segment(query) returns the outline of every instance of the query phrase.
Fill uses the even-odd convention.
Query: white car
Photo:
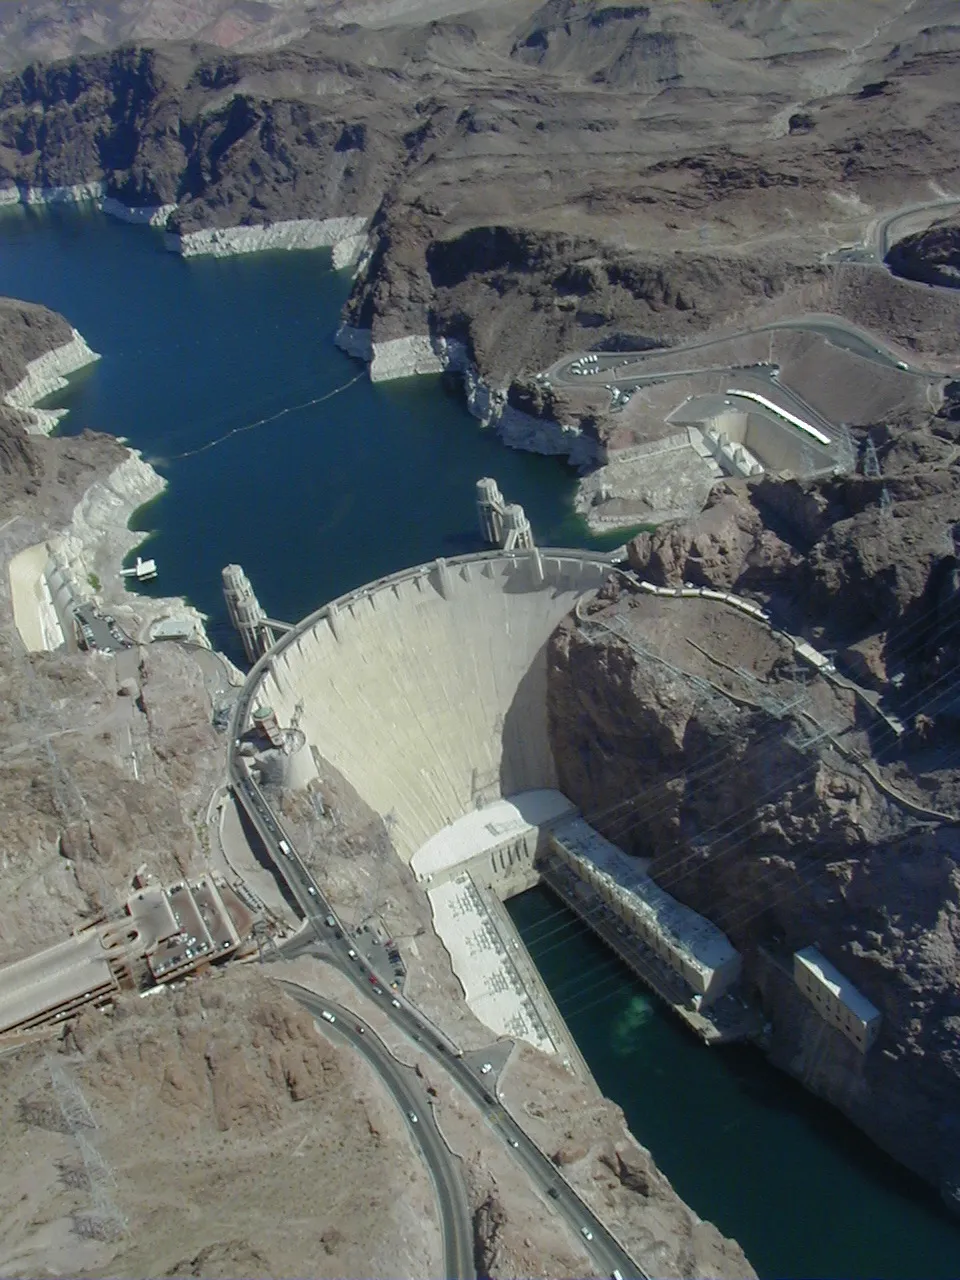
[[[584,1226],[580,1228],[581,1235],[588,1241],[593,1241],[593,1234],[591,1230]]]
[[[483,1063],[480,1070],[482,1075],[485,1075],[491,1072],[492,1068],[492,1064],[488,1063]]]
[[[410,1111],[407,1113],[409,1119],[411,1123],[418,1123],[418,1118],[415,1112]]]
[[[398,1000],[394,998],[391,1001],[392,1006],[399,1009],[401,1006]]]

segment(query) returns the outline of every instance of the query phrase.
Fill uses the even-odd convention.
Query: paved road
[[[812,314],[771,323],[723,337],[685,344],[677,347],[644,352],[594,353],[600,357],[594,366],[586,365],[583,375],[575,376],[570,367],[589,353],[582,352],[564,357],[544,372],[543,379],[555,387],[587,387],[599,381],[624,389],[631,389],[649,383],[696,372],[723,371],[723,367],[693,369],[684,374],[643,374],[643,362],[671,353],[702,351],[738,338],[779,330],[792,330],[817,334],[834,346],[886,367],[896,367],[919,376],[931,377],[929,370],[907,363],[907,367],[872,334],[835,316]],[[863,245],[841,252],[838,260],[883,262],[892,244],[915,229],[912,225],[920,214],[960,210],[960,197],[941,197],[907,205],[877,219],[870,225]]]
[[[909,225],[911,219],[920,213],[941,211],[945,213],[949,210],[960,209],[960,199],[948,197],[905,206],[880,219],[873,225],[871,237],[873,251],[880,261],[884,261],[892,244],[918,228]],[[901,228],[897,225],[902,222],[908,224]]]
[[[927,378],[932,377],[929,370],[903,362],[867,331],[829,315],[812,314],[807,316],[778,321],[728,335],[650,351],[595,353],[599,358],[594,367],[594,372],[578,376],[572,373],[572,365],[583,360],[584,352],[563,357],[544,373],[544,380],[556,387],[582,389],[600,383],[627,389],[681,375],[644,371],[644,364],[664,357],[703,351],[746,337],[783,330],[817,334],[835,347],[887,368],[901,368],[906,363],[906,372]],[[750,371],[753,376],[761,378],[774,388],[774,394],[764,391],[772,399],[786,398],[789,393],[776,383],[771,366],[761,366]],[[743,376],[742,371],[730,366],[695,366],[686,373],[729,371],[731,377]]]
[[[577,1232],[589,1231],[583,1242],[601,1275],[619,1272],[625,1279],[647,1280],[646,1273],[634,1263],[617,1241],[504,1109],[474,1065],[463,1060],[456,1045],[438,1031],[408,1002],[385,987],[362,955],[356,954],[347,932],[299,856],[291,838],[248,773],[237,746],[248,720],[259,673],[259,663],[245,684],[236,703],[231,724],[228,769],[232,787],[306,918],[305,927],[280,950],[288,959],[312,949],[343,972],[365,998],[382,1000],[385,1013],[447,1072],[475,1104],[483,1110],[492,1129],[500,1137],[554,1210]],[[281,840],[290,852],[281,851]]]
[[[325,1009],[337,1018],[335,1024],[323,1019],[320,1023],[323,1033],[333,1039],[345,1042],[365,1057],[388,1089],[402,1112],[413,1140],[418,1145],[434,1185],[439,1207],[444,1257],[444,1275],[454,1280],[475,1280],[472,1222],[468,1202],[460,1173],[438,1130],[427,1096],[412,1070],[399,1064],[370,1026],[334,1002],[296,984],[282,982],[288,993],[319,1021]],[[363,1033],[356,1031],[358,1026],[364,1026]]]

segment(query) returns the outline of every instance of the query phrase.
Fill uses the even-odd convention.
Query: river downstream
[[[124,436],[170,481],[167,493],[137,517],[159,566],[158,594],[182,594],[211,617],[211,640],[236,655],[220,595],[220,567],[233,560],[245,566],[269,615],[294,621],[334,595],[408,565],[478,548],[473,485],[482,474],[494,476],[508,499],[523,502],[539,542],[556,545],[613,545],[619,538],[591,539],[571,508],[575,479],[562,462],[506,450],[469,416],[460,398],[434,378],[375,386],[330,341],[350,280],[331,271],[327,252],[184,261],[164,251],[159,234],[74,210],[13,210],[0,217],[0,293],[45,303],[62,312],[104,358],[76,378],[59,402],[72,409],[62,427],[72,433],[89,426]],[[692,1207],[739,1241],[762,1276],[955,1276],[960,1274],[960,1231],[931,1192],[888,1161],[833,1110],[816,1102],[751,1050],[707,1050],[668,1018],[609,953],[546,891],[535,890],[510,903],[512,914],[604,1092],[622,1106],[634,1131]]]

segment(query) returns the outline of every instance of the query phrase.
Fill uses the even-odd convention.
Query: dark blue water
[[[211,638],[237,653],[222,612],[219,572],[225,562],[242,562],[271,615],[292,620],[355,585],[414,563],[477,548],[473,486],[480,475],[493,475],[509,498],[524,503],[540,543],[591,545],[571,509],[575,478],[561,462],[505,450],[435,378],[375,387],[363,378],[326,401],[245,431],[250,424],[344,387],[360,370],[330,342],[350,282],[330,269],[327,253],[297,253],[186,262],[164,251],[159,234],[71,211],[6,211],[0,219],[0,292],[42,302],[65,314],[104,358],[77,377],[61,401],[73,410],[63,425],[71,433],[88,426],[128,437],[170,480],[168,492],[138,518],[160,567],[158,592],[183,595],[212,616]],[[632,1127],[691,1205],[739,1241],[764,1276],[960,1276],[960,1230],[940,1209],[933,1193],[898,1170],[831,1109],[822,1106],[752,1052],[707,1050],[657,1009],[626,972],[545,891],[516,898],[510,908],[605,1092],[624,1107]],[[220,445],[202,447],[240,428]]]
[[[960,1272],[960,1224],[949,1217],[932,1190],[883,1154],[834,1109],[818,1101],[748,1047],[706,1048],[663,1010],[609,950],[548,889],[538,887],[506,904],[603,1092],[622,1105],[633,1133],[648,1147],[681,1196],[701,1215],[739,1242],[762,1277],[956,1277]]]
[[[220,569],[233,560],[244,565],[269,615],[293,621],[345,590],[411,564],[479,548],[473,487],[482,474],[494,476],[509,499],[523,503],[540,544],[614,546],[623,538],[591,539],[571,508],[576,479],[564,462],[508,450],[469,416],[459,395],[431,377],[375,386],[364,376],[331,399],[234,435],[210,450],[180,458],[227,433],[334,391],[363,371],[331,343],[350,279],[330,269],[329,252],[276,253],[220,260],[182,260],[164,250],[160,233],[112,222],[97,213],[70,210],[6,211],[0,218],[0,293],[45,303],[64,314],[104,359],[74,379],[68,392],[53,401],[72,409],[62,428],[75,433],[87,426],[126,436],[169,481],[169,491],[137,518],[136,527],[153,531],[149,552],[159,564],[156,594],[182,594],[211,616],[211,638],[232,647],[220,591]]]

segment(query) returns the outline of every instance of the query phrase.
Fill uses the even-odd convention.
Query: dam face
[[[258,699],[276,709],[281,723],[290,723],[298,703],[303,703],[301,726],[311,747],[338,769],[372,808],[388,821],[397,853],[407,862],[432,835],[473,809],[522,791],[556,787],[556,774],[547,735],[545,650],[549,636],[580,595],[600,587],[611,571],[610,560],[594,552],[539,550],[483,553],[420,566],[372,583],[320,609],[282,638],[259,667]]]

